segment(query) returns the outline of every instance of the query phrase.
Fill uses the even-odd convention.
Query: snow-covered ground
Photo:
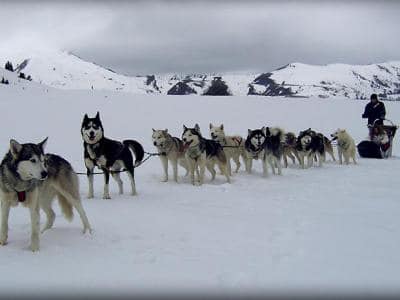
[[[94,230],[94,235],[82,235],[80,221],[76,214],[73,223],[67,223],[58,210],[54,228],[41,236],[41,252],[29,252],[30,222],[28,210],[21,207],[11,210],[9,244],[0,248],[0,294],[62,293],[143,292],[187,292],[191,293],[222,292],[238,293],[307,292],[328,293],[332,292],[381,293],[400,292],[400,200],[398,186],[400,142],[398,138],[394,145],[394,157],[387,160],[358,159],[359,165],[342,166],[329,161],[321,168],[300,170],[297,165],[284,170],[283,176],[261,177],[261,165],[255,161],[255,174],[249,175],[242,170],[232,178],[232,184],[226,184],[220,175],[212,184],[208,177],[203,187],[191,186],[186,178],[180,178],[180,183],[161,183],[161,166],[157,158],[152,158],[136,170],[138,197],[118,196],[116,183],[111,181],[111,200],[102,200],[103,180],[101,175],[95,178],[95,199],[86,200],[87,182],[84,175],[81,179],[81,192],[85,209]],[[208,123],[224,123],[227,133],[246,135],[248,128],[257,128],[264,125],[279,126],[294,132],[311,127],[328,134],[339,127],[347,129],[358,143],[367,135],[365,121],[360,118],[366,102],[335,99],[288,99],[264,97],[226,97],[150,96],[110,92],[43,89],[28,83],[24,89],[0,84],[0,146],[4,154],[7,150],[9,139],[14,138],[21,142],[38,142],[49,135],[47,150],[63,156],[71,162],[76,171],[84,171],[80,126],[84,112],[93,115],[100,110],[107,137],[118,139],[135,138],[142,143],[147,151],[155,151],[151,141],[152,128],[167,128],[175,135],[180,136],[183,124],[191,126],[198,121],[203,132],[208,134]],[[400,110],[399,103],[386,103],[389,118],[399,122]]]

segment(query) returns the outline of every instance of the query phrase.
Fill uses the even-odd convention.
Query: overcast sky
[[[356,64],[363,64],[393,60],[400,60],[400,1],[256,1],[246,0],[216,1],[165,0],[156,1],[2,1],[0,11],[0,47],[54,47],[72,51],[83,58],[127,74],[218,72],[269,71],[291,62],[322,64],[338,62]]]

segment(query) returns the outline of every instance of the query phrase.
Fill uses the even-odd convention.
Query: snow
[[[342,166],[329,160],[324,166],[302,170],[296,165],[283,170],[283,176],[261,177],[261,164],[254,162],[254,174],[248,175],[242,170],[232,178],[232,184],[227,184],[221,175],[211,184],[208,172],[206,183],[200,187],[190,185],[180,168],[180,183],[161,183],[162,173],[161,165],[157,158],[152,158],[136,170],[138,196],[119,195],[116,183],[111,180],[111,200],[102,200],[103,176],[95,177],[95,199],[86,199],[87,181],[84,175],[80,179],[83,204],[94,230],[94,235],[82,235],[80,221],[76,213],[72,223],[67,223],[56,206],[57,217],[54,228],[41,236],[41,250],[37,253],[29,252],[30,222],[28,210],[21,207],[11,210],[8,246],[1,247],[0,263],[3,275],[0,284],[1,294],[62,293],[98,293],[185,292],[195,293],[214,292],[219,293],[328,292],[384,293],[399,292],[400,276],[399,264],[400,208],[398,184],[400,142],[397,137],[394,146],[394,157],[386,160],[358,159],[359,165]],[[265,125],[276,126],[295,132],[311,127],[327,135],[339,128],[346,128],[358,143],[366,137],[367,129],[361,117],[366,101],[303,99],[285,99],[269,97],[212,97],[135,95],[108,91],[60,90],[40,86],[31,82],[17,81],[11,85],[0,85],[0,103],[1,119],[0,144],[6,153],[10,137],[22,142],[38,142],[49,135],[47,150],[63,156],[71,162],[76,171],[85,171],[80,126],[84,112],[93,115],[100,110],[107,137],[117,139],[134,138],[141,142],[147,151],[155,151],[151,141],[152,128],[168,128],[176,137],[181,135],[182,125],[193,126],[197,121],[207,136],[209,123],[224,123],[227,133],[246,135],[248,128],[257,128]],[[393,102],[385,102],[389,120],[398,121],[400,106]],[[129,185],[127,177],[123,175],[126,189]]]
[[[299,96],[320,95],[326,95],[333,96],[332,91],[327,91],[322,88],[327,87],[335,90],[336,93],[342,96],[347,92],[353,99],[361,90],[366,98],[372,93],[383,93],[388,91],[392,88],[377,87],[374,76],[389,86],[393,87],[399,84],[398,76],[400,73],[400,61],[395,61],[380,64],[360,65],[336,64],[329,64],[324,66],[299,63],[293,63],[282,69],[274,71],[272,77],[278,85],[283,82],[287,85],[291,86],[293,90],[297,91]]]

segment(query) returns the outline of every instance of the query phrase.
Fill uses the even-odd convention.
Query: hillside
[[[0,65],[4,66],[7,61],[11,61],[18,72],[23,72],[31,76],[33,81],[57,88],[120,91],[136,94],[201,95],[233,95],[237,96],[250,95],[280,96],[291,97],[318,97],[322,98],[335,97],[341,97],[353,99],[367,99],[371,93],[378,93],[382,98],[395,99],[400,99],[400,62],[389,62],[377,64],[361,65],[336,64],[316,66],[299,63],[292,63],[271,72],[242,74],[173,74],[138,76],[127,76],[116,73],[112,70],[84,60],[73,54],[65,51],[36,50],[11,53],[0,52]]]

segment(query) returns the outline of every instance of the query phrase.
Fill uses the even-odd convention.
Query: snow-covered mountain
[[[377,64],[363,65],[334,64],[321,66],[298,63],[292,63],[274,71],[260,74],[198,74],[178,75],[174,74],[139,76],[125,76],[91,62],[86,61],[71,53],[64,51],[33,51],[25,52],[0,53],[0,65],[4,66],[7,61],[11,61],[17,72],[21,72],[31,76],[34,81],[56,88],[69,89],[84,89],[121,91],[138,94],[209,95],[259,95],[297,97],[345,97],[353,99],[361,99],[368,98],[371,93],[376,93],[386,98],[400,98],[400,61]]]

